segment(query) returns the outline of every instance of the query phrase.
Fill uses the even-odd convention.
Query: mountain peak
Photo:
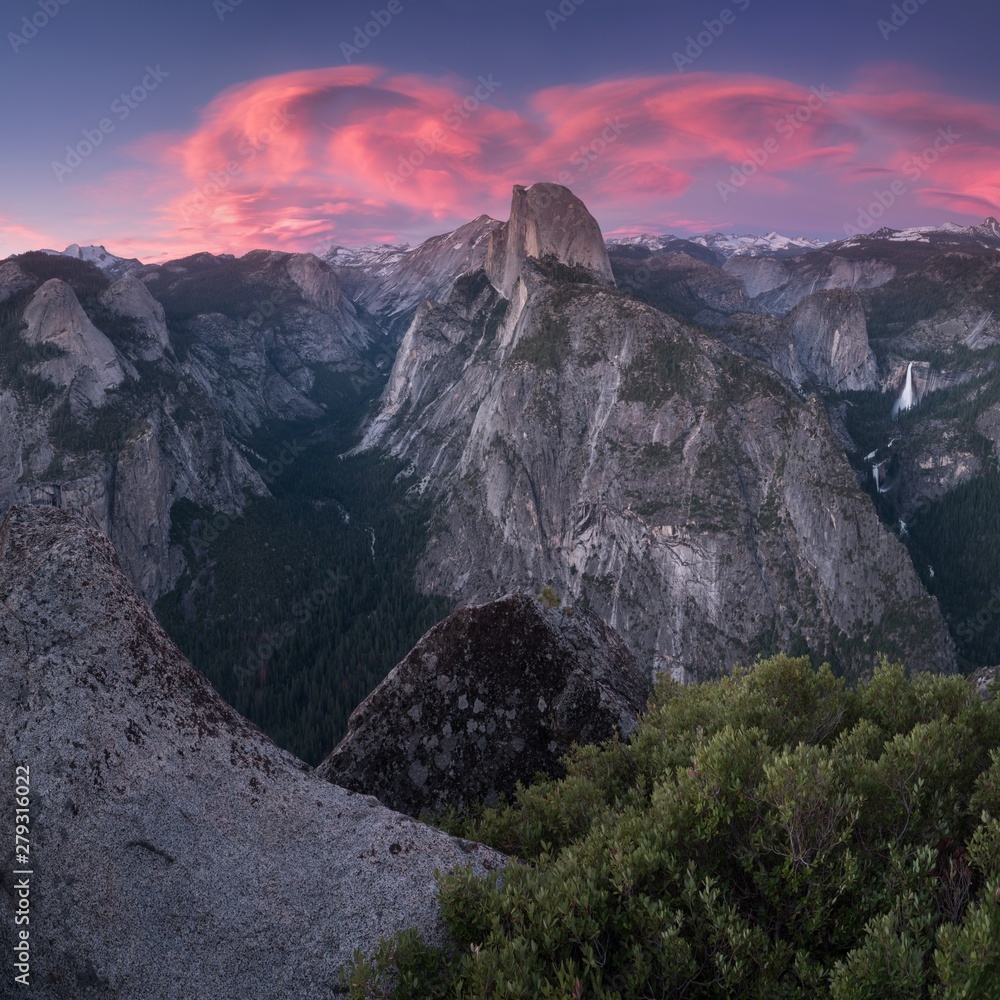
[[[486,256],[486,271],[495,287],[509,298],[527,258],[542,259],[549,256],[568,266],[586,268],[602,283],[613,285],[614,279],[600,227],[583,202],[564,186],[540,181],[530,187],[514,185],[510,217],[507,223],[498,227],[491,233]]]
[[[39,252],[55,256],[65,256],[88,262],[95,265],[101,270],[113,277],[119,277],[143,267],[142,262],[135,258],[122,258],[108,251],[104,245],[90,245],[82,246],[73,242],[62,251],[44,249]]]

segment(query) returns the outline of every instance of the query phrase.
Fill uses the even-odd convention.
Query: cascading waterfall
[[[893,488],[893,484],[891,480],[891,475],[888,485],[882,486],[881,467],[884,463],[877,463],[872,465],[872,473],[877,492],[881,494],[889,492]]]
[[[893,407],[892,416],[895,419],[900,411],[909,410],[914,406],[916,401],[913,387],[912,370],[914,362],[908,364],[906,380],[903,390],[899,398]]]

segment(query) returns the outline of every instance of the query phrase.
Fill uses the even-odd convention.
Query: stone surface
[[[153,298],[145,284],[134,276],[127,275],[110,286],[101,296],[102,302],[110,311],[133,322],[138,342],[136,346],[138,356],[143,360],[154,361],[162,358],[165,350],[169,345],[169,336],[163,306]]]
[[[602,283],[611,285],[615,283],[606,247],[599,226],[582,201],[564,186],[550,183],[537,183],[528,188],[514,185],[510,217],[507,223],[491,232],[485,258],[485,269],[495,287],[509,300],[528,257],[540,260],[550,257],[567,266],[584,268]]]
[[[370,949],[379,936],[413,924],[436,936],[439,921],[433,872],[471,861],[479,871],[502,860],[479,845],[458,841],[320,778],[231,710],[171,643],[124,575],[108,539],[73,516],[55,509],[17,507],[0,524],[0,770],[7,777],[0,792],[1,815],[13,817],[14,767],[28,766],[31,780],[31,995],[43,998],[154,1000],[162,998],[327,998],[337,990],[339,966],[359,947]],[[10,975],[13,940],[13,840],[5,838],[0,913],[6,975]]]
[[[859,296],[851,290],[826,290],[809,295],[789,314],[788,321],[797,359],[811,381],[818,385],[840,392],[874,390],[878,384],[877,360],[868,338],[866,317]]]
[[[357,303],[372,313],[389,333],[394,345],[399,341],[420,302],[426,299],[438,301],[444,299],[458,276],[468,271],[481,268],[484,264],[489,236],[502,224],[485,214],[453,231],[432,237],[412,249],[387,248],[384,254],[363,255],[351,266],[343,266],[336,247],[328,257],[337,268],[347,290]]]
[[[0,263],[0,304],[36,283],[28,276],[12,261]]]
[[[483,606],[460,609],[430,630],[351,716],[348,734],[316,771],[333,782],[374,795],[389,806],[414,815],[468,805],[477,800],[497,801],[498,793],[512,793],[517,782],[530,783],[536,772],[559,773],[559,758],[573,743],[588,744],[608,738],[616,731],[629,734],[646,700],[648,686],[623,640],[592,612],[544,608],[532,598],[520,592]]]
[[[71,287],[63,281],[53,278],[42,284],[24,311],[24,340],[31,345],[46,345],[60,352],[59,356],[32,366],[35,372],[61,388],[73,388],[73,399],[84,399],[92,406],[102,406],[108,391],[120,385],[125,380],[125,371],[114,345],[88,318]]]

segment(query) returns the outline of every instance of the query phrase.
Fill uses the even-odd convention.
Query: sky
[[[0,257],[30,249],[92,243],[151,263],[199,251],[243,253],[256,248],[323,253],[331,244],[414,243],[482,215],[507,218],[512,185],[554,180],[583,198],[607,236],[717,231],[836,238],[881,227],[976,223],[1000,212],[1000,6],[988,0],[675,0],[281,0],[183,0],[149,5],[121,0],[7,0],[0,12]]]

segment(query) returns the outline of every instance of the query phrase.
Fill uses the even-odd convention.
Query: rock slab
[[[321,779],[232,710],[170,642],[123,573],[109,540],[74,516],[55,508],[13,507],[0,526],[0,811],[14,817],[14,767],[30,767],[31,889],[31,996],[42,998],[157,1000],[161,998],[328,998],[339,990],[339,968],[359,946],[370,950],[379,936],[416,925],[433,937],[440,931],[434,871],[472,861],[479,871],[503,861],[479,845],[459,841]],[[12,983],[14,887],[13,838],[5,838],[0,915],[5,985]]]

